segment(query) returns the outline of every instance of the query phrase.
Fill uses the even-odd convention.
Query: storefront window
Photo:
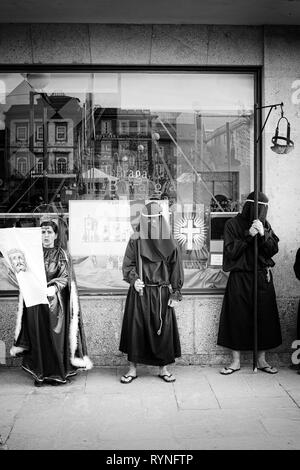
[[[191,292],[215,292],[226,287],[227,276],[222,270],[223,229],[225,221],[238,211],[246,196],[253,188],[253,112],[255,91],[255,71],[181,72],[134,71],[85,73],[1,73],[0,116],[0,170],[1,174],[0,199],[0,227],[37,225],[38,221],[37,213],[48,211],[62,213],[72,231],[72,217],[81,209],[82,219],[77,222],[84,224],[89,237],[99,237],[82,243],[90,243],[89,249],[74,248],[73,261],[81,293],[115,292],[127,288],[121,276],[122,250],[130,233],[130,226],[124,222],[124,215],[131,221],[136,204],[153,199],[161,200],[169,212],[173,234],[181,248],[185,272],[185,288]],[[9,290],[3,258],[0,258],[0,291]],[[115,239],[103,252],[94,243],[100,243]],[[43,129],[47,130],[47,143],[43,138]],[[122,216],[120,224],[116,222]]]

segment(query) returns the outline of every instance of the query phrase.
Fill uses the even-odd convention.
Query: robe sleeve
[[[61,292],[68,284],[69,280],[69,264],[67,256],[65,252],[61,252],[59,257],[58,264],[58,272],[56,277],[51,280],[48,284],[49,285],[53,285],[56,287],[57,291]]]
[[[224,257],[231,261],[238,260],[252,241],[253,241],[253,237],[250,235],[248,229],[245,233],[243,239],[239,237],[230,220],[229,223],[226,223],[224,231]]]
[[[270,258],[275,255],[279,251],[278,246],[279,239],[275,234],[269,224],[266,224],[266,226],[264,232],[264,236],[259,238],[258,244],[259,248],[259,252],[263,252],[264,255],[268,258]]]
[[[300,247],[297,251],[295,261],[294,266],[293,266],[295,274],[297,279],[300,280]]]
[[[138,272],[137,274],[136,257],[137,259],[136,252],[136,244],[135,244],[133,239],[130,239],[127,246],[124,257],[122,266],[123,276],[124,281],[129,282],[127,283],[133,284],[139,277]]]
[[[182,288],[184,280],[184,274],[182,260],[180,250],[176,247],[169,262],[170,272],[170,281],[172,288],[172,292],[170,296],[170,299],[178,301],[182,300],[181,288]]]

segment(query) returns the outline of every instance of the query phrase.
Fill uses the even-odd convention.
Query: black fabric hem
[[[241,351],[245,352],[249,351],[251,352],[254,348],[254,346],[253,345],[245,347],[246,346],[242,346],[242,347],[234,345],[235,346],[230,345],[229,347],[228,343],[224,344],[226,343],[217,342],[217,345],[223,347],[236,351]],[[268,345],[266,346],[258,345],[258,351],[265,351],[269,350],[274,349],[282,345],[282,340],[281,342],[276,344],[277,345]]]
[[[127,352],[121,350],[119,350],[125,354],[127,354],[128,360],[130,362],[152,366],[156,366],[160,367],[175,363],[175,359],[181,357],[181,353],[180,355],[176,355],[170,359],[166,359],[162,361],[151,359],[147,359],[138,357],[134,357],[127,353]]]
[[[30,374],[35,380],[41,383],[46,382],[55,382],[63,384],[67,383],[67,380],[53,377],[40,377],[35,374],[32,370],[23,365],[22,364],[22,369],[26,372]]]

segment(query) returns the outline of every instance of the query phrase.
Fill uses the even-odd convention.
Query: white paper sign
[[[77,200],[69,202],[69,219],[70,251],[73,256],[89,256],[114,255],[123,256],[129,239],[132,232],[132,228],[130,222],[130,206],[129,201],[104,201],[106,200],[78,201]]]
[[[48,304],[47,293],[47,283],[43,257],[41,229],[32,227],[28,228],[10,228],[0,229],[0,249],[5,259],[16,276],[19,286],[20,291],[24,299],[26,307],[42,304]]]

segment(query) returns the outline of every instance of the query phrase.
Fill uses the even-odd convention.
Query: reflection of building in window
[[[165,147],[163,146],[159,146],[158,149],[159,149],[158,152],[160,157],[163,158],[165,154]]]
[[[56,173],[60,174],[65,173],[67,173],[67,158],[65,157],[57,157],[56,160]]]
[[[105,173],[107,175],[111,175],[112,173],[112,165],[110,164],[101,164],[99,169]]]
[[[62,141],[66,142],[67,140],[67,123],[55,123],[55,140],[58,141]]]
[[[122,141],[120,142],[119,143],[119,151],[120,155],[121,155],[125,154],[129,152],[129,142],[127,141]]]
[[[231,210],[231,205],[230,201],[226,196],[221,194],[217,194],[211,200],[211,211],[213,212],[217,211],[218,213],[219,211],[230,212]]]
[[[29,104],[29,96],[26,104],[12,104],[5,113],[5,124],[7,131],[5,135],[7,140],[5,145],[6,151],[6,160],[5,169],[10,197],[6,204],[6,210],[13,206],[16,201],[20,201],[14,206],[14,210],[18,210],[22,207],[27,207],[34,198],[35,194],[43,193],[44,180],[40,177],[47,161],[47,173],[53,178],[48,181],[48,196],[49,202],[56,193],[61,191],[62,178],[67,174],[70,183],[74,183],[76,177],[74,167],[78,169],[82,161],[82,141],[83,135],[82,108],[79,99],[61,94],[46,95],[46,99],[37,94],[34,97],[33,106]],[[43,119],[45,111],[47,116],[47,159],[40,160],[43,156]],[[25,96],[29,94],[28,85],[24,80],[11,92],[15,96]],[[58,171],[65,173],[57,173],[57,157],[65,157],[67,164],[60,162]],[[27,176],[28,180],[21,186],[18,178]],[[31,126],[30,117],[33,112],[33,135],[30,136]],[[0,158],[1,156],[1,135],[0,131]],[[36,181],[28,181],[31,176]],[[67,144],[68,152],[64,153]],[[32,169],[29,176],[28,169]],[[13,174],[17,178],[10,178]],[[30,192],[26,190],[31,186]],[[56,172],[57,177],[52,177]]]
[[[119,123],[119,134],[122,135],[129,135],[129,120],[120,120]]]
[[[39,157],[37,158],[36,159],[36,172],[39,174],[43,173],[43,158]]]
[[[35,128],[36,132],[35,133],[36,137],[36,141],[43,141],[43,125],[39,124],[36,124]]]
[[[104,134],[110,134],[112,131],[112,125],[111,120],[105,120],[101,121],[101,133]]]
[[[21,157],[17,158],[17,170],[19,174],[25,175],[27,171],[27,159],[24,157]]]
[[[111,141],[103,141],[105,142],[101,142],[101,155],[103,156],[108,155],[110,157],[112,153],[112,145]]]
[[[141,135],[147,135],[148,133],[148,124],[147,120],[138,120],[137,123],[137,133]]]
[[[17,123],[16,126],[16,142],[27,142],[28,140],[28,127],[27,123]]]

